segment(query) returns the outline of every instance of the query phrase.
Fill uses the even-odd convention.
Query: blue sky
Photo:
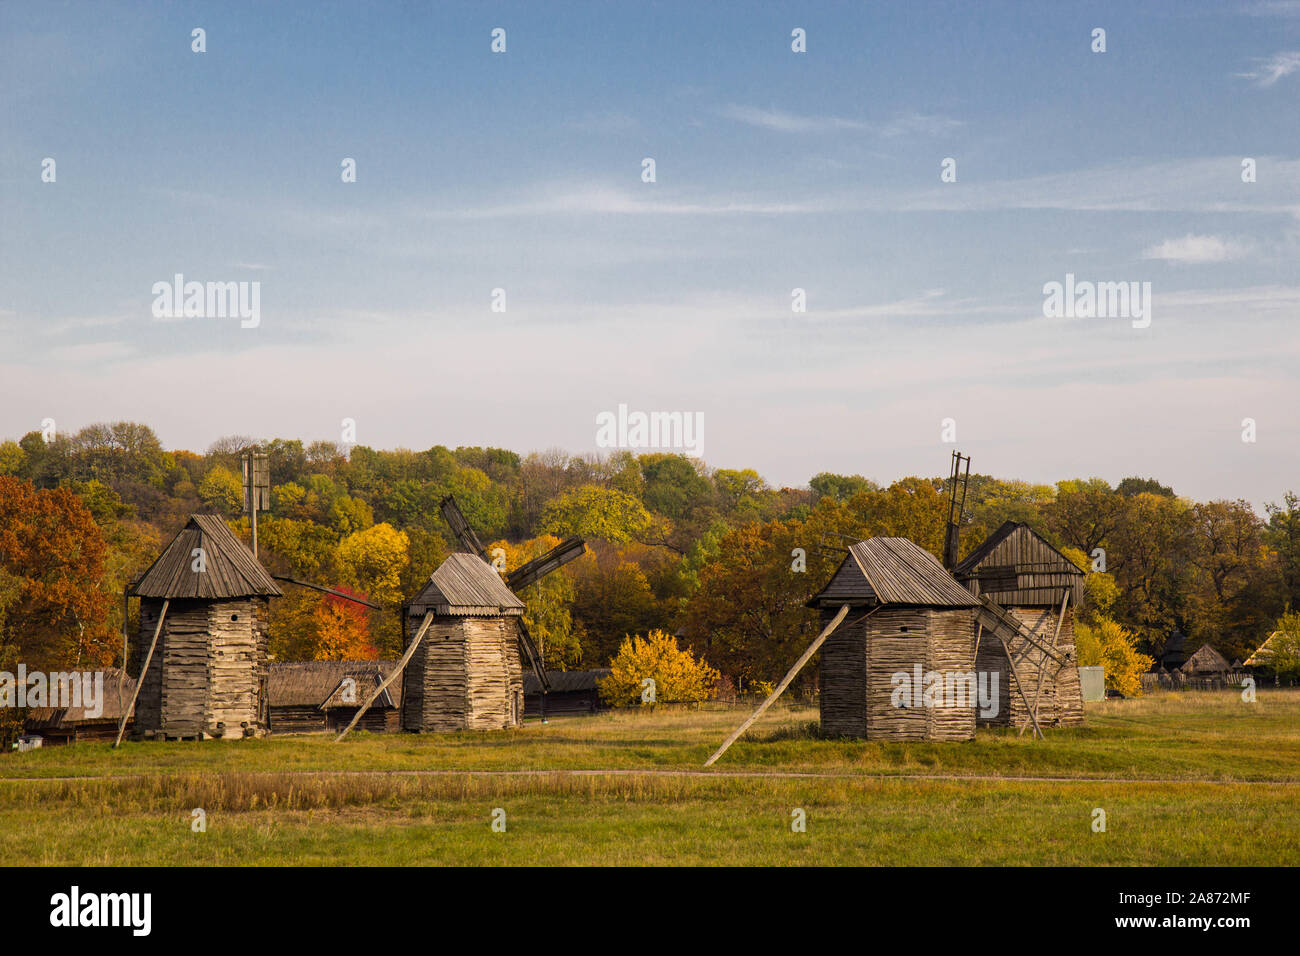
[[[1300,331],[1300,2],[1100,4],[454,4],[1,4],[0,19],[0,435],[17,437],[52,416],[64,431],[109,418],[150,422],[168,447],[202,448],[222,434],[338,439],[341,418],[356,419],[358,442],[378,447],[474,444],[594,452],[596,414],[618,408],[703,412],[707,461],[718,467],[755,467],[773,483],[799,485],[822,469],[862,473],[881,481],[947,469],[939,422],[951,416],[976,471],[1046,481],[1081,475],[1156,475],[1186,495],[1270,501],[1300,486]],[[261,282],[261,325],[246,330],[230,319],[156,320],[151,286],[180,272],[189,280]],[[1124,318],[1046,319],[1042,285],[1065,278],[1152,283],[1152,325],[1138,330]],[[490,52],[492,28],[507,30],[507,53]],[[357,183],[340,182],[342,158],[357,160]],[[939,182],[943,158],[957,159],[957,182]],[[807,53],[790,51],[792,28],[807,30]],[[807,290],[808,312],[790,312],[794,287]],[[206,29],[207,53],[191,52],[192,28]],[[1257,160],[1257,182],[1241,182],[1242,158]],[[1241,442],[1241,420],[1257,420],[1258,441]],[[657,182],[640,181],[642,158],[655,158]],[[496,287],[507,290],[506,314],[488,308]],[[57,182],[41,182],[43,158],[57,160]],[[1106,53],[1090,51],[1093,28],[1106,29]]]

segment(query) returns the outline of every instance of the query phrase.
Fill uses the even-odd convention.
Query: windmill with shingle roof
[[[117,742],[133,709],[135,735],[166,740],[261,736],[268,728],[267,655],[270,598],[283,595],[273,579],[218,514],[194,514],[159,557],[127,591],[140,599],[139,650],[144,651],[135,696],[124,714]]]
[[[580,538],[569,538],[550,551],[503,576],[495,570],[484,547],[450,495],[441,502],[440,510],[465,550],[448,556],[418,594],[404,606],[402,616],[407,644],[402,660],[339,736],[340,740],[362,717],[369,705],[400,673],[402,681],[402,728],[416,733],[470,729],[505,729],[522,724],[524,711],[523,666],[530,666],[543,690],[550,689],[541,657],[523,620],[526,603],[513,592],[537,581],[585,552],[585,544]]]

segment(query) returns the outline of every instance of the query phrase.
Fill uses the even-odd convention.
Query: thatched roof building
[[[950,575],[937,558],[905,538],[874,538],[854,544],[825,588],[809,601],[828,622],[845,603],[852,610],[821,647],[820,689],[821,724],[824,733],[870,739],[967,740],[975,735],[975,701],[945,695],[939,703],[924,703],[917,676],[937,674],[960,694],[969,688],[964,678],[974,679],[974,610],[978,601]],[[898,706],[895,692],[906,684],[910,694]]]
[[[1187,638],[1180,630],[1175,629],[1168,637],[1162,650],[1157,657],[1152,669],[1160,668],[1168,671],[1179,670],[1188,661]]]
[[[269,698],[271,733],[339,732],[349,724],[359,708],[394,669],[396,661],[312,661],[308,662],[271,662],[270,667]],[[358,728],[373,732],[396,731],[400,728],[401,681],[394,680],[379,696],[363,716]]]
[[[987,596],[1002,607],[1039,642],[1053,647],[1070,661],[1063,667],[1022,635],[1007,639],[1011,657],[1000,641],[980,635],[976,664],[980,673],[998,673],[1000,702],[996,716],[979,720],[994,726],[1021,726],[1030,719],[1025,697],[1014,690],[1014,678],[1037,703],[1038,724],[1075,725],[1083,722],[1083,706],[1073,625],[1074,611],[1082,601],[1085,572],[1026,524],[1007,521],[956,566],[954,574],[975,596]],[[1017,659],[1015,676],[1011,673],[1011,658]]]
[[[407,645],[417,636],[427,613],[434,616],[431,625],[403,672],[402,726],[409,731],[447,731],[465,729],[501,729],[520,725],[524,714],[521,643],[525,603],[512,593],[489,564],[475,554],[454,553],[434,572],[428,584],[406,605]]]
[[[140,629],[134,655],[137,667],[143,666],[156,629],[157,641],[147,673],[143,674],[135,714],[135,735],[169,739],[256,736],[265,732],[268,724],[267,649],[270,598],[282,595],[280,588],[219,515],[195,514],[129,591],[140,598]]]
[[[1182,673],[1188,676],[1202,676],[1228,673],[1231,669],[1229,662],[1216,650],[1208,644],[1204,644],[1194,653],[1187,660],[1180,669]]]
[[[1275,669],[1275,657],[1280,651],[1280,646],[1285,639],[1281,631],[1274,631],[1247,659],[1243,664],[1244,667],[1259,667],[1269,669]]]
[[[46,744],[60,744],[91,740],[111,740],[115,738],[122,715],[135,690],[136,681],[117,668],[109,668],[103,671],[103,696],[96,707],[89,707],[84,699],[79,706],[27,708],[23,722],[24,733],[42,736]]]

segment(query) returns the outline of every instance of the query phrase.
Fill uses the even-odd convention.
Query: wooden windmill
[[[575,536],[504,576],[495,570],[482,543],[450,495],[440,503],[440,511],[464,549],[450,556],[432,575],[420,592],[403,607],[402,618],[407,644],[403,658],[339,736],[340,740],[355,726],[370,705],[400,673],[403,679],[402,728],[415,732],[469,729],[498,729],[520,725],[523,715],[522,662],[527,661],[545,693],[549,686],[541,656],[523,620],[525,604],[514,592],[537,581],[585,552],[585,542]]]
[[[902,713],[889,705],[889,679],[895,671],[919,665],[937,671],[960,671],[970,666],[999,673],[999,718],[987,722],[1014,723],[1042,738],[1040,712],[1057,724],[1079,723],[1082,719],[1077,663],[1067,609],[1071,595],[1078,603],[1083,575],[1076,566],[1028,527],[1009,522],[959,565],[957,558],[971,459],[953,451],[942,564],[912,542],[902,538],[875,538],[851,545],[831,581],[808,604],[821,611],[825,627],[765,701],[704,764],[710,767],[776,700],[823,645],[820,704],[823,729],[846,736],[960,740],[974,737],[975,708],[938,707],[927,713]],[[990,592],[1012,602],[1010,610],[992,599]]]

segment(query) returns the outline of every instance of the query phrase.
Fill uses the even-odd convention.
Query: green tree
[[[646,533],[651,528],[651,517],[641,503],[628,494],[612,489],[589,485],[564,494],[548,503],[541,517],[542,532],[562,537],[577,536],[619,543],[629,542]]]

